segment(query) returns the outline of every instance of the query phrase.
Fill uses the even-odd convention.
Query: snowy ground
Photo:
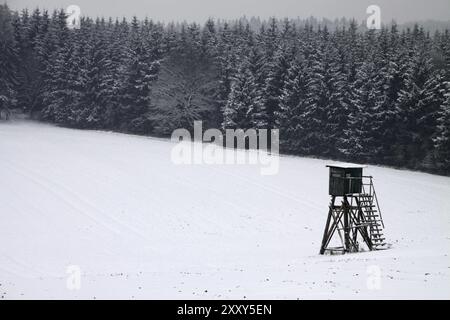
[[[319,256],[318,251],[327,213],[328,197],[327,192],[328,174],[325,161],[292,157],[281,157],[279,175],[260,176],[260,168],[254,165],[193,165],[176,166],[169,160],[173,143],[163,140],[112,133],[65,129],[26,121],[0,122],[0,296],[5,299],[54,298],[121,298],[246,299],[383,298],[430,298],[450,299],[450,178],[421,173],[370,166],[365,172],[374,176],[386,227],[385,233],[392,246],[391,250],[334,256]],[[79,266],[81,273],[80,290],[69,290],[67,268],[72,265]],[[377,269],[381,278],[377,281]]]

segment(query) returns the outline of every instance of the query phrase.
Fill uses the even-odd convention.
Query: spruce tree
[[[434,139],[435,146],[437,153],[438,164],[437,165],[440,170],[446,174],[450,174],[450,82],[447,82],[444,97],[445,95],[445,100],[441,106],[439,111],[437,123],[436,132]]]
[[[308,89],[305,102],[305,116],[308,120],[305,125],[305,132],[304,143],[302,143],[302,153],[309,154],[319,154],[329,156],[336,153],[337,141],[340,134],[342,134],[342,128],[345,124],[345,117],[342,117],[342,94],[343,76],[336,62],[337,51],[332,46],[330,42],[328,30],[325,28],[319,35],[315,42],[313,50],[311,54],[311,66],[308,73],[307,83]]]
[[[257,84],[254,73],[251,68],[252,63],[248,60],[245,60],[240,66],[236,75],[233,80],[233,82],[227,103],[224,112],[224,121],[222,125],[224,129],[231,128],[236,129],[265,128],[267,125],[265,114],[264,104],[262,100],[262,90]]]
[[[151,99],[150,95],[151,87],[157,77],[159,71],[160,59],[152,54],[151,45],[148,40],[142,36],[140,26],[136,17],[134,17],[131,24],[129,47],[126,53],[126,66],[124,83],[121,90],[120,115],[122,123],[120,129],[138,133],[147,133],[151,131],[151,122],[148,115]]]
[[[404,81],[403,88],[399,93],[396,103],[396,107],[399,118],[397,125],[398,130],[397,141],[397,160],[401,165],[416,166],[417,159],[422,159],[423,155],[422,148],[422,137],[424,130],[419,121],[420,118],[424,117],[427,112],[434,112],[427,106],[427,86],[432,87],[433,85],[429,83],[432,70],[431,60],[427,52],[425,40],[421,37],[422,41],[417,44],[413,44],[410,50],[410,56],[404,76]],[[420,37],[420,31],[414,31],[414,34],[419,34],[413,37]],[[417,38],[412,38],[412,42],[419,41]]]
[[[115,103],[113,99],[114,87],[114,80],[113,76],[114,72],[113,64],[108,53],[108,49],[105,28],[105,22],[97,19],[95,26],[88,24],[89,31],[88,38],[84,45],[84,53],[80,67],[84,69],[81,75],[82,91],[83,93],[78,110],[80,119],[79,127],[90,128],[104,128],[109,120],[105,118],[108,107]]]
[[[268,129],[274,128],[276,123],[276,115],[280,110],[280,101],[284,84],[292,57],[292,48],[280,47],[274,54],[273,60],[267,60],[266,67],[268,74],[265,84],[264,93],[264,102],[267,115],[267,123]]]
[[[305,134],[306,121],[305,114],[305,101],[307,89],[306,84],[306,74],[307,76],[306,66],[304,61],[300,62],[294,59],[291,64],[284,82],[282,93],[280,97],[280,108],[276,115],[276,125],[280,130],[280,149],[282,152],[295,153],[300,153],[300,148],[299,146]]]
[[[15,107],[16,101],[15,96],[16,94],[15,89],[17,85],[17,77],[18,57],[17,48],[14,36],[14,32],[12,24],[12,15],[7,5],[0,5],[0,109]]]
[[[348,145],[346,153],[349,158],[354,161],[370,161],[376,159],[381,151],[380,138],[380,127],[382,123],[383,112],[382,108],[383,98],[379,78],[375,64],[372,62],[366,62],[358,69],[351,103],[351,111],[348,117],[348,128],[346,132]]]

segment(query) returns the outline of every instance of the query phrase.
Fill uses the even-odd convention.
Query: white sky
[[[366,19],[366,7],[371,4],[380,5],[382,22],[389,22],[393,19],[400,23],[404,22],[430,19],[450,21],[450,0],[5,0],[12,9],[34,8],[37,6],[48,9],[65,8],[73,3],[81,8],[82,14],[91,16],[118,17],[129,17],[136,15],[141,18],[146,16],[161,21],[183,20],[203,22],[209,17],[220,18],[236,18],[246,15],[247,17],[258,16],[265,18],[272,16],[283,17],[308,17],[312,15],[319,18],[326,17],[331,19],[343,17],[353,17],[359,20]]]

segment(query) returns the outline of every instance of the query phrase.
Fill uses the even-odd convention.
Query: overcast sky
[[[12,9],[34,8],[38,6],[45,9],[65,8],[69,5],[74,4],[80,7],[83,15],[111,17],[129,17],[136,15],[141,18],[147,16],[159,21],[178,21],[183,20],[203,22],[209,17],[220,18],[236,18],[244,15],[248,17],[255,16],[266,18],[271,16],[282,17],[305,17],[314,16],[319,18],[324,17],[332,19],[342,17],[353,17],[359,20],[367,18],[366,9],[369,4],[377,4],[381,9],[381,17],[383,22],[388,22],[394,19],[399,23],[411,21],[434,19],[450,21],[450,0],[5,0]]]

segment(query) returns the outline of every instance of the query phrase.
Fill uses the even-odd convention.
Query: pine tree
[[[58,103],[64,100],[61,96],[64,86],[64,82],[73,76],[67,73],[75,70],[64,69],[66,64],[69,64],[74,48],[68,45],[70,41],[70,35],[67,27],[65,14],[62,10],[53,12],[49,22],[47,31],[40,42],[36,46],[36,52],[40,66],[39,74],[41,78],[40,89],[39,87],[38,95],[35,99],[42,109],[41,116],[43,120],[52,121],[62,123],[71,122],[63,118],[70,114],[67,112],[60,112],[63,106]],[[61,83],[59,80],[59,75],[61,78]],[[32,109],[37,107],[33,105]],[[57,95],[58,99],[54,99]]]
[[[159,57],[152,55],[150,44],[142,35],[140,26],[136,17],[134,17],[131,26],[129,48],[128,48],[126,61],[127,67],[125,73],[125,82],[122,91],[120,116],[122,121],[121,130],[125,130],[137,133],[147,133],[151,131],[151,122],[148,116],[151,101],[150,92],[152,84],[155,82],[159,71],[160,61]]]
[[[265,48],[266,52],[266,56],[268,61],[272,59],[279,48],[279,36],[278,23],[276,18],[273,17],[269,19],[269,20],[267,29],[262,29],[261,35],[262,39],[262,42]]]
[[[84,53],[82,57],[81,67],[83,71],[81,75],[81,80],[83,96],[82,96],[78,110],[79,123],[79,127],[88,128],[103,128],[108,121],[105,117],[108,106],[115,103],[113,99],[114,81],[113,76],[114,72],[113,65],[107,50],[108,50],[105,29],[105,22],[97,19],[94,28],[90,24],[87,26],[89,34],[89,39],[83,43],[84,49]]]
[[[264,104],[262,100],[262,90],[257,84],[254,73],[252,71],[251,67],[252,65],[250,61],[256,58],[244,61],[239,68],[237,73],[233,80],[230,94],[224,112],[224,121],[222,125],[224,129],[231,128],[235,129],[264,128],[267,126],[265,114]]]
[[[108,72],[104,74],[105,78],[109,78],[107,82],[110,83],[108,88],[109,92],[108,103],[104,106],[105,112],[103,122],[105,128],[116,129],[116,130],[120,128],[122,124],[120,103],[121,99],[121,92],[126,80],[127,58],[127,39],[129,32],[129,28],[125,19],[120,22],[117,18],[114,22],[110,19],[107,26],[105,38],[106,44],[105,52],[106,56],[105,59],[108,65],[107,68]]]
[[[399,164],[414,167],[416,166],[417,159],[422,159],[423,155],[422,146],[423,141],[421,135],[424,135],[424,131],[419,122],[420,118],[424,117],[424,113],[428,113],[427,100],[427,85],[432,86],[429,82],[432,69],[431,60],[427,52],[427,48],[424,38],[419,44],[412,44],[410,56],[404,76],[404,81],[403,88],[400,92],[396,104],[397,112],[400,118],[397,124],[398,131],[397,140],[397,155]],[[415,37],[421,37],[420,31],[414,31]],[[412,42],[420,41],[413,37]]]
[[[304,61],[300,62],[296,60],[293,60],[289,69],[283,85],[283,89],[280,99],[280,109],[276,114],[276,125],[280,130],[280,149],[282,152],[295,153],[299,153],[300,149],[300,143],[303,139],[305,132],[306,121],[305,114],[305,99],[307,90],[306,83],[306,66]]]
[[[438,125],[439,111],[445,100],[445,96],[444,96],[446,88],[445,83],[441,74],[430,74],[430,76],[424,85],[424,99],[419,105],[417,112],[417,123],[420,129],[419,155],[416,160],[420,169],[433,169],[435,166],[435,155],[433,151],[433,138],[437,125]]]
[[[348,143],[346,153],[351,160],[364,161],[369,161],[378,157],[381,151],[380,128],[382,124],[383,111],[382,108],[383,98],[379,78],[375,64],[372,62],[366,62],[358,69],[351,103],[351,111],[348,117],[349,119],[348,128],[346,134]]]
[[[38,67],[34,53],[34,42],[40,27],[41,18],[39,9],[36,9],[30,17],[27,10],[22,10],[22,15],[16,23],[16,38],[18,41],[18,51],[21,63],[19,67],[18,78],[19,84],[17,87],[18,106],[25,110],[33,103],[34,83],[36,78],[35,73],[38,72],[37,67]]]
[[[345,126],[345,119],[342,115],[343,104],[342,93],[343,76],[336,62],[337,51],[332,46],[329,40],[329,34],[326,28],[320,32],[311,55],[311,68],[310,66],[307,82],[308,90],[305,102],[305,117],[308,119],[305,122],[305,132],[304,141],[301,147],[301,152],[307,154],[319,154],[329,156],[337,153],[337,141],[342,132],[342,127]]]
[[[80,119],[78,111],[81,94],[80,90],[81,88],[79,74],[79,64],[80,56],[77,52],[77,48],[74,42],[68,41],[59,49],[52,59],[52,64],[49,64],[47,72],[51,75],[46,82],[47,90],[44,97],[44,102],[45,106],[42,112],[42,119],[71,127],[78,127]]]
[[[219,33],[218,51],[218,55],[216,59],[216,63],[218,67],[218,87],[215,96],[216,101],[217,99],[218,107],[223,115],[225,108],[231,90],[232,78],[236,72],[237,68],[237,63],[235,54],[233,50],[232,36],[227,23],[225,23]]]
[[[275,52],[273,60],[266,63],[266,68],[268,71],[268,75],[265,83],[264,94],[264,101],[266,113],[268,130],[275,127],[276,119],[276,115],[280,110],[280,101],[284,84],[292,57],[292,48],[281,47]]]
[[[447,174],[450,174],[450,82],[447,82],[444,97],[445,95],[445,100],[441,106],[438,117],[438,123],[436,127],[436,133],[434,139],[435,147],[437,152],[438,164],[438,169]]]
[[[398,33],[397,26],[393,24],[389,32],[381,33],[379,37],[379,44],[375,45],[376,52],[372,52],[375,64],[378,69],[379,78],[381,90],[380,95],[380,99],[382,104],[380,108],[382,125],[377,131],[380,147],[378,159],[381,163],[391,164],[395,160],[396,138],[398,136],[397,123],[400,118],[399,111],[396,106],[400,93],[403,89],[405,84],[404,77],[406,73],[407,65],[407,51],[402,49]]]
[[[16,43],[14,37],[14,32],[12,24],[12,15],[7,5],[0,5],[0,111],[4,111],[2,109],[13,107],[16,103],[15,98],[15,88],[17,84],[17,71],[18,57]]]
[[[213,19],[208,19],[202,31],[201,38],[202,50],[203,54],[212,57],[216,57],[218,53],[218,42],[215,23]]]

